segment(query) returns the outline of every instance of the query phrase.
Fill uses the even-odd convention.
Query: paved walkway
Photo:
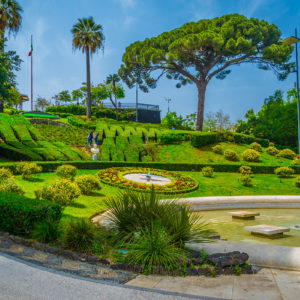
[[[187,277],[183,278],[154,276],[147,276],[141,275],[127,283],[127,285],[150,288],[187,294],[221,298],[225,299],[244,300],[252,299],[259,300],[300,300],[300,272],[279,270],[277,269],[262,269],[255,275],[227,276],[220,276],[215,278],[203,277]]]

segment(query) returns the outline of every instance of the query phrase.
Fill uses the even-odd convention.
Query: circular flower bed
[[[180,173],[162,170],[155,169],[141,168],[112,168],[101,170],[96,174],[102,182],[109,185],[118,187],[124,189],[128,189],[138,191],[150,192],[153,186],[157,193],[166,194],[178,194],[191,192],[198,189],[198,184],[192,177],[180,174]],[[123,177],[123,175],[133,173],[147,173],[150,171],[151,175],[156,175],[165,177],[171,180],[171,184],[161,185],[150,185],[142,183],[129,180]]]

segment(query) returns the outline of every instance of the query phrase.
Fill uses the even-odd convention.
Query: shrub
[[[295,179],[295,183],[296,187],[300,188],[300,176],[297,176],[296,181]]]
[[[279,176],[280,177],[284,178],[288,178],[292,176],[294,174],[294,170],[292,168],[288,167],[280,167],[275,169],[275,174]]]
[[[260,153],[257,151],[252,149],[249,149],[245,150],[242,154],[243,160],[251,162],[258,162],[260,158]]]
[[[213,177],[214,169],[211,167],[207,166],[203,168],[202,171],[203,176],[212,178]]]
[[[164,134],[159,136],[159,143],[162,144],[176,144],[182,142],[184,140],[184,136],[177,134]]]
[[[212,151],[215,153],[219,154],[223,154],[223,149],[221,145],[217,145],[213,147],[212,146]]]
[[[18,163],[16,167],[16,171],[18,174],[22,174],[22,178],[27,180],[31,178],[31,175],[38,173],[39,173],[42,171],[42,167],[34,163],[20,162],[22,163]]]
[[[13,174],[11,170],[6,168],[0,168],[0,184],[3,180],[4,181],[10,178],[13,178]]]
[[[250,175],[252,174],[252,170],[250,166],[241,166],[239,169],[239,170],[242,175]]]
[[[295,158],[296,157],[296,153],[293,151],[287,148],[288,149],[284,149],[280,151],[278,155],[281,157],[289,159],[291,159],[291,160]]]
[[[197,133],[197,134],[193,132],[192,139],[191,137],[191,142],[192,146],[197,147],[197,148],[218,142],[218,137],[217,133],[209,133],[201,132]]]
[[[94,225],[88,220],[84,219],[80,219],[78,220],[70,220],[67,224],[64,230],[63,235],[63,243],[64,247],[75,251],[82,252],[90,252],[93,246],[95,240],[96,234],[96,229]]]
[[[127,260],[134,264],[142,265],[145,272],[151,272],[155,267],[155,271],[161,272],[165,270],[171,271],[186,264],[187,257],[185,253],[182,249],[177,247],[172,244],[172,239],[167,233],[163,227],[161,227],[159,223],[154,223],[134,235],[133,239],[129,245]]]
[[[0,192],[0,230],[7,232],[11,234],[22,235],[26,235],[30,234],[36,223],[41,222],[48,217],[54,220],[59,220],[61,216],[61,208],[56,204],[52,203],[48,201],[40,200],[33,199],[18,195],[9,193]]]
[[[127,239],[136,232],[150,227],[154,222],[158,222],[161,226],[171,238],[173,244],[183,245],[188,241],[207,241],[211,231],[207,229],[207,225],[201,222],[199,215],[189,213],[191,212],[190,207],[178,205],[175,200],[169,200],[159,201],[159,199],[156,195],[153,188],[151,193],[144,193],[122,192],[115,197],[107,198],[105,201],[106,207],[110,209],[109,213],[110,223],[110,228],[117,233],[120,239]]]
[[[266,151],[269,155],[274,156],[278,154],[279,152],[279,151],[276,147],[272,146],[269,146],[266,150]]]
[[[64,164],[66,165],[59,166],[56,170],[56,174],[60,177],[67,179],[73,180],[77,173],[77,168],[75,166]]]
[[[1,181],[0,186],[0,191],[2,192],[15,193],[13,194],[23,195],[25,194],[20,185],[15,182],[12,178],[8,178],[8,179]]]
[[[65,179],[58,179],[49,185],[44,187],[41,191],[41,196],[43,199],[51,201],[63,206],[69,205],[73,203],[75,198],[77,198],[81,195],[80,190],[76,183],[69,181],[71,180]]]
[[[262,152],[262,148],[260,144],[256,142],[254,142],[250,144],[250,149],[257,150],[255,151]]]
[[[236,161],[238,160],[238,156],[236,152],[235,151],[230,149],[226,149],[224,152],[224,156],[227,160],[232,161]]]
[[[252,185],[252,180],[251,175],[242,175],[240,179],[242,184],[243,185],[247,187],[253,186]]]
[[[34,228],[32,231],[32,237],[43,243],[48,243],[53,242],[57,240],[59,236],[59,224],[58,220],[54,220],[51,218],[46,218],[46,219],[40,222],[35,224]]]
[[[295,158],[292,162],[291,164],[296,166],[299,165],[299,158]]]
[[[95,176],[93,175],[82,175],[75,178],[75,182],[78,186],[82,194],[86,194],[87,195],[91,194],[93,190],[101,190],[100,180]]]

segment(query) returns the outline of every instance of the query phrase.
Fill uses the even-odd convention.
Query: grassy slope
[[[211,149],[214,145],[205,146],[199,149],[195,148],[189,142],[185,142],[178,145],[166,145],[160,146],[160,152],[158,160],[164,162],[173,163],[171,162],[194,163],[228,163],[229,161],[222,155],[214,153]],[[240,145],[224,142],[219,144],[223,145],[223,149],[230,149],[235,150],[238,154],[240,161],[236,162],[237,164],[241,164],[241,162],[247,164],[255,164],[274,165],[278,166],[285,165],[291,165],[291,160],[280,158],[274,157],[266,153],[264,147],[261,156],[261,163],[248,163],[242,160],[242,152],[249,148],[249,145]]]
[[[244,187],[239,181],[240,175],[231,173],[216,173],[214,178],[206,178],[199,172],[182,172],[195,178],[199,183],[199,188],[198,190],[188,194],[184,194],[183,197],[211,196],[228,195],[226,196],[243,195],[287,195],[300,194],[300,189],[293,184],[294,178],[286,179],[280,179],[275,175],[255,175],[253,179],[254,187]],[[90,196],[83,195],[78,198],[73,206],[67,207],[64,211],[65,217],[89,217],[94,214],[105,209],[104,201],[104,197],[116,195],[119,191],[119,189],[105,185],[104,184],[101,191]],[[26,192],[26,196],[34,198],[34,190],[40,189],[49,182],[55,179],[56,177],[55,173],[43,173],[36,175],[36,180],[32,181],[23,181],[19,175],[15,178],[22,186]],[[85,174],[96,174],[98,170],[79,170],[78,175]]]

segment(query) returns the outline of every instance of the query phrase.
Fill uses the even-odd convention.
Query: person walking
[[[91,147],[92,146],[93,136],[94,131],[91,131],[88,136],[87,139],[87,146]]]
[[[99,146],[98,145],[99,132],[98,132],[95,137],[94,139],[95,141],[95,145]]]

